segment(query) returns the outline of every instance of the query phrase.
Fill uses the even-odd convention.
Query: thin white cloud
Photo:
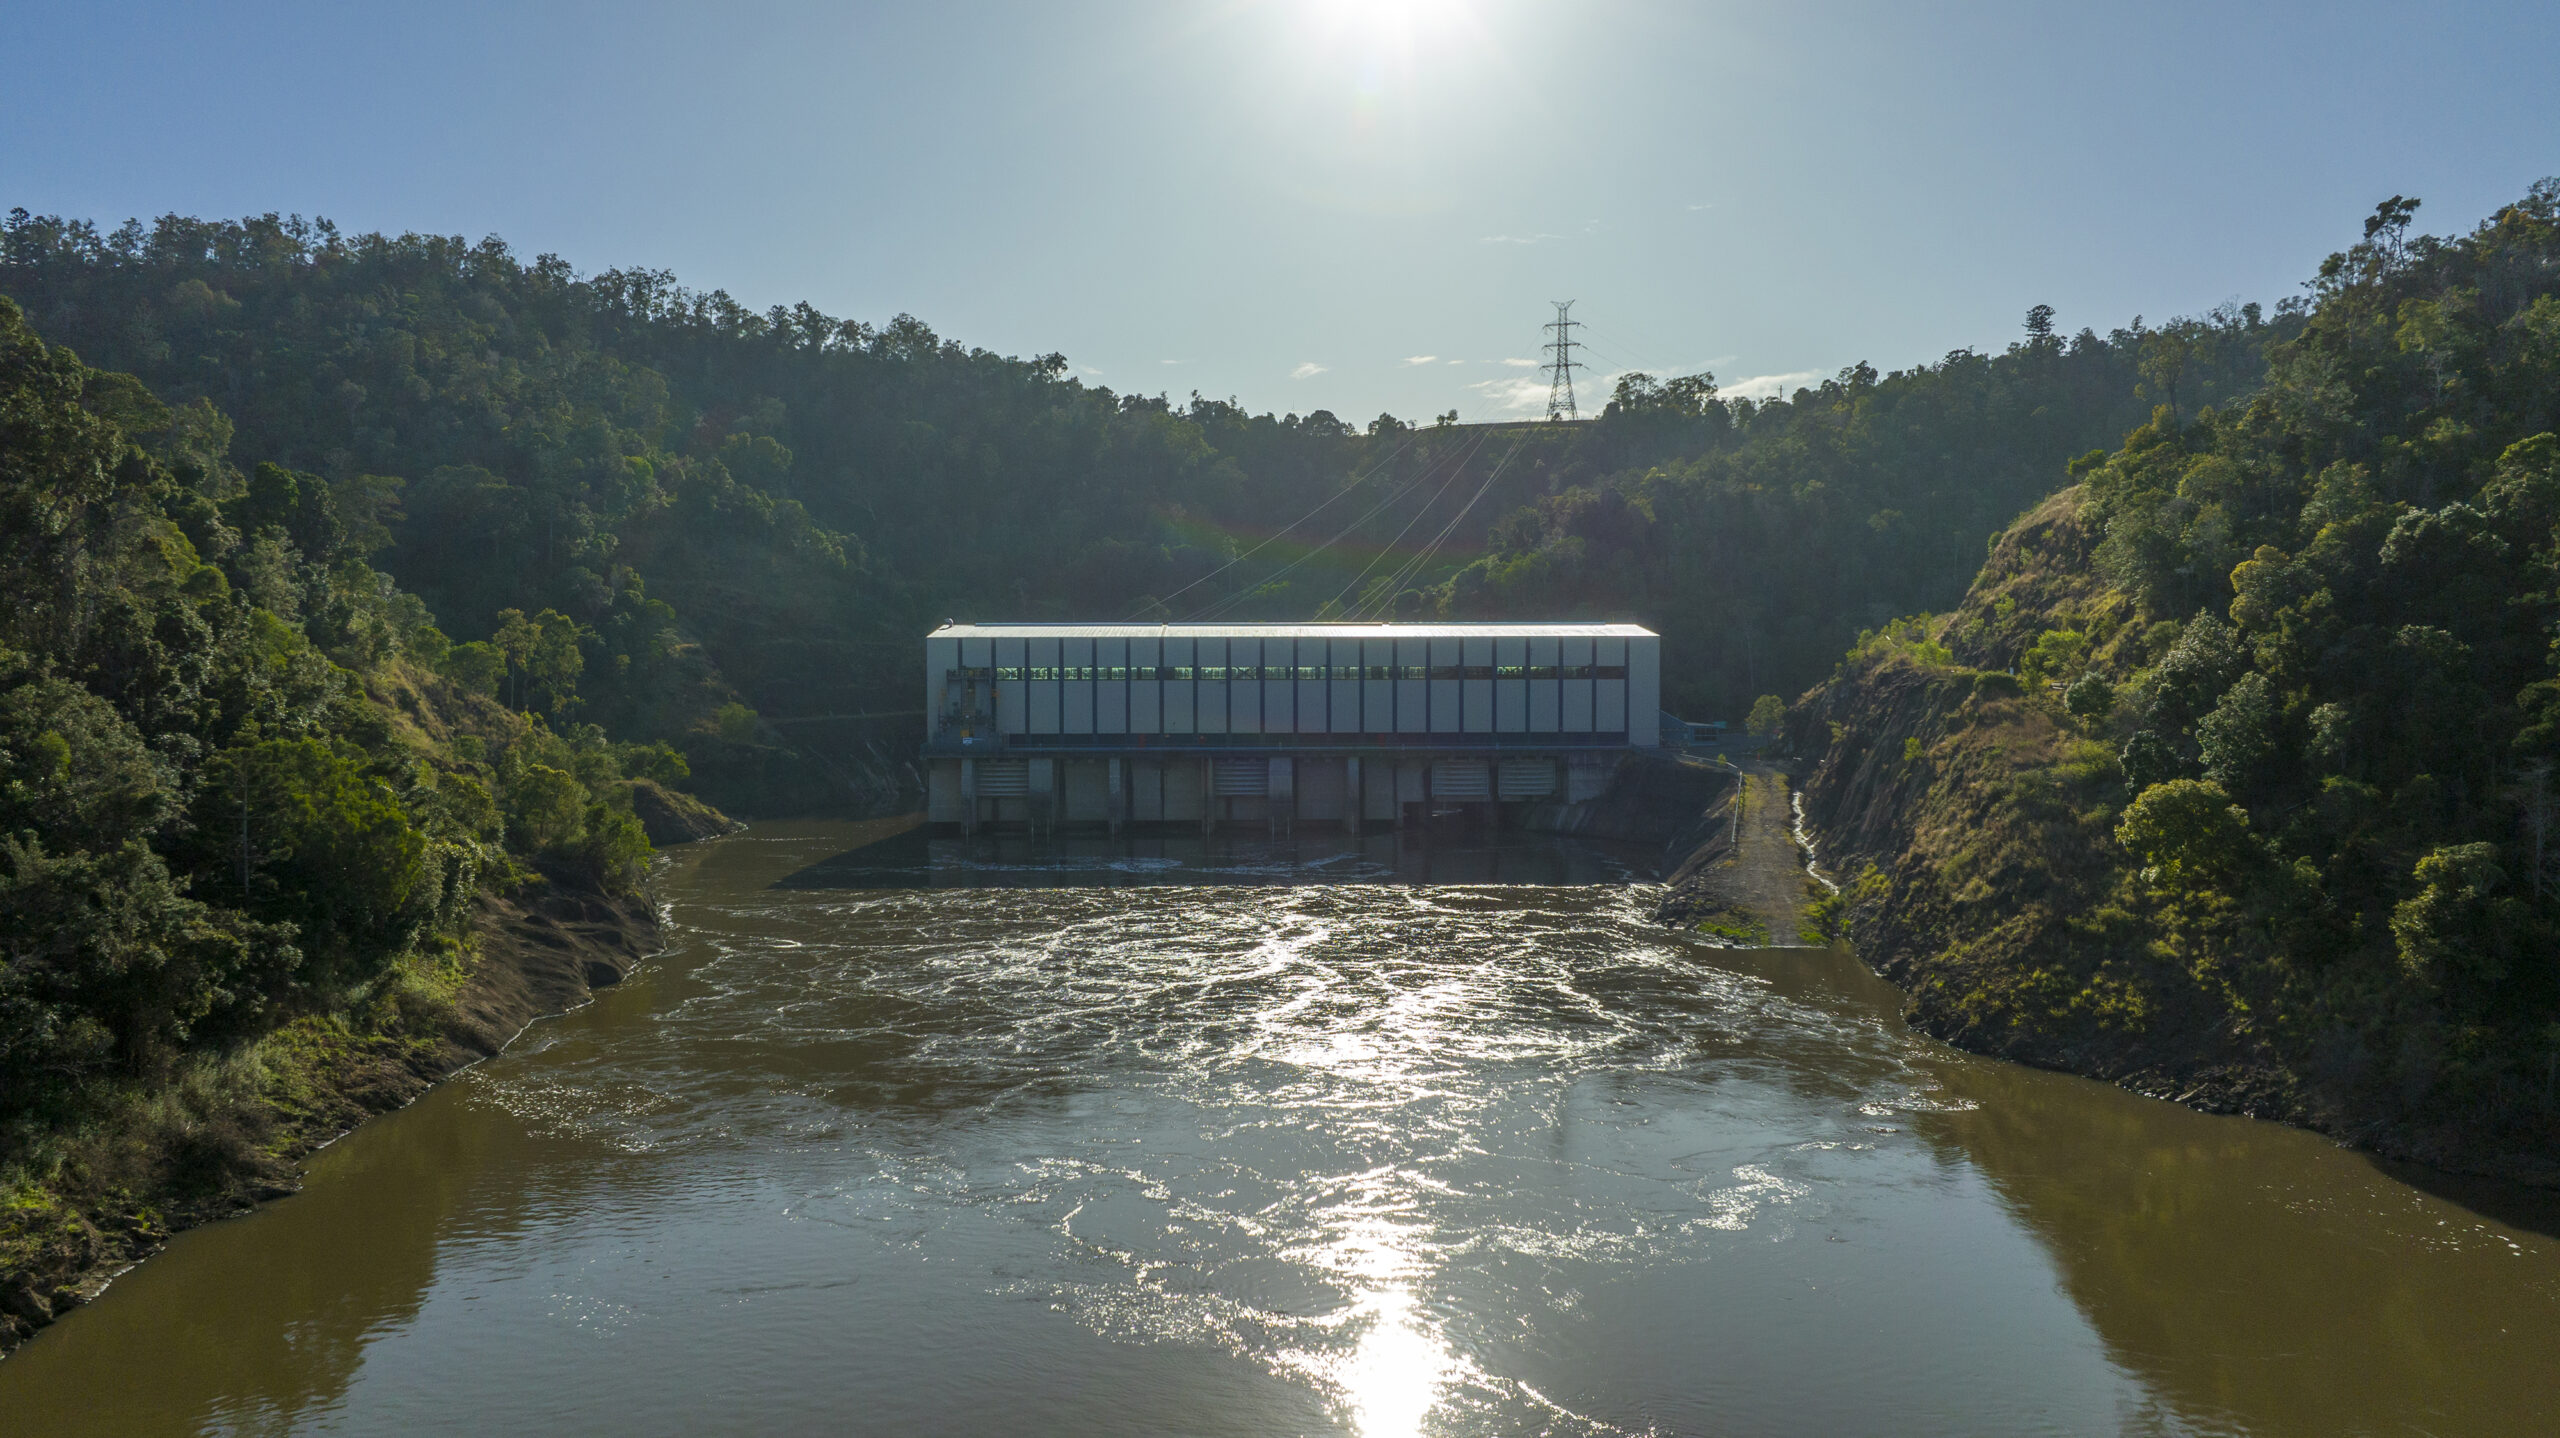
[[[1713,205],[1706,203],[1691,203],[1686,206],[1687,211],[1693,213],[1711,209]]]
[[[1478,243],[1485,244],[1535,245],[1563,238],[1554,234],[1541,232],[1529,235],[1490,235],[1481,237]]]
[[[1504,365],[1513,367],[1534,368],[1539,366],[1540,362],[1532,359],[1520,358],[1505,358],[1498,362]]]
[[[1188,363],[1188,361],[1177,359],[1163,359],[1158,362],[1166,366],[1178,366]]]
[[[1829,374],[1823,371],[1803,371],[1756,376],[1719,386],[1720,393],[1727,397],[1761,399],[1783,397],[1796,388],[1820,381]]]
[[[1514,412],[1539,412],[1544,410],[1549,398],[1549,388],[1545,381],[1523,376],[1517,376],[1474,382],[1466,387],[1482,395],[1486,401],[1497,409]]]
[[[1462,365],[1466,362],[1462,359],[1452,359],[1445,362],[1449,365]]]
[[[1434,355],[1417,355],[1405,357],[1403,363],[1408,366],[1417,366],[1430,364],[1436,361],[1438,357]]]
[[[1293,369],[1290,374],[1291,379],[1302,380],[1327,372],[1328,367],[1311,361],[1302,363]]]

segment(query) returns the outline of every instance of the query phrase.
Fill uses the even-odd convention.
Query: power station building
[[[1239,823],[1284,830],[1299,822],[1399,824],[1450,809],[1595,798],[1625,751],[1659,744],[1659,636],[1631,624],[947,624],[927,636],[925,674],[929,820],[967,833],[986,827]]]

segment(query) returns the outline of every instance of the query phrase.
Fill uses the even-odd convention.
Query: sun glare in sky
[[[1461,0],[1314,0],[1305,7],[1323,34],[1381,48],[1408,47],[1427,38],[1432,30],[1453,25],[1464,18],[1466,7]]]
[[[2539,66],[2560,38],[2560,5],[2437,6],[2420,28],[2376,0],[2243,6],[1777,6],[1718,0],[1539,6],[1528,0],[1125,0],[1099,7],[993,0],[971,5],[624,6],[601,28],[578,6],[516,7],[503,45],[426,7],[306,7],[260,20],[225,7],[146,0],[138,6],[18,5],[0,13],[0,51],[37,57],[0,90],[0,203],[114,225],[127,216],[325,214],[346,230],[501,236],[521,254],[557,253],[582,272],[659,267],[757,308],[799,302],[877,323],[902,312],[999,354],[1066,353],[1089,384],[1232,397],[1253,411],[1497,417],[1542,411],[1545,384],[1505,384],[1506,359],[1536,355],[1549,298],[1579,299],[1603,395],[1614,370],[1711,366],[1728,392],[1781,393],[1863,359],[1887,370],[2008,343],[2030,304],[2053,304],[2072,333],[2289,295],[2387,194],[2424,195],[2429,226],[2490,214],[2552,168],[2560,95]],[[280,92],[332,122],[311,128],[258,97]],[[2150,106],[2077,103],[2084,95],[2165,96]],[[2147,176],[2144,201],[2127,208],[2124,176]]]

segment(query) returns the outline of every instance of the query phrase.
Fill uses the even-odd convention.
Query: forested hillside
[[[48,1290],[17,1291],[28,1273],[77,1274],[123,1242],[277,1180],[281,1159],[351,1103],[333,1076],[367,1064],[425,1071],[452,1040],[457,995],[477,963],[465,937],[477,915],[512,892],[628,893],[651,850],[633,802],[684,808],[643,775],[682,776],[670,750],[613,743],[593,724],[548,725],[439,676],[451,649],[421,603],[366,562],[383,539],[371,490],[265,464],[242,475],[131,376],[96,371],[32,335],[15,305],[0,298],[0,671],[0,1219],[0,1348],[49,1311]]]
[[[106,369],[135,373],[171,407],[149,418],[156,444],[211,465],[232,456],[319,476],[374,558],[458,643],[442,672],[549,717],[680,750],[706,794],[767,813],[895,782],[901,766],[915,637],[945,615],[1635,617],[1666,632],[1669,702],[1699,717],[1738,717],[1757,694],[1809,684],[1856,633],[1887,615],[1954,602],[1994,530],[2061,484],[2069,457],[2119,440],[2158,400],[2191,411],[2254,386],[2264,345],[2293,322],[2255,309],[2066,339],[2040,309],[2018,345],[1882,376],[1864,364],[1784,400],[1725,400],[1706,376],[1625,379],[1602,420],[1578,426],[1498,428],[1250,414],[1229,401],[1122,395],[1078,381],[1058,355],[1018,360],[964,347],[903,316],[878,327],[796,306],[758,313],[650,271],[579,274],[549,255],[525,263],[496,240],[342,235],[324,222],[163,220],[113,229],[16,211],[0,239],[0,290],[19,299],[37,330]]]
[[[1115,612],[1215,567],[1220,528],[1192,520],[1213,507],[1226,528],[1280,522],[1350,474],[1358,436],[1329,416],[1256,422],[1225,408],[1120,398],[1067,379],[1056,356],[1026,361],[965,349],[906,317],[877,328],[800,308],[759,315],[655,273],[613,271],[579,280],[554,257],[523,263],[496,242],[338,234],[323,222],[164,220],[100,236],[85,224],[13,215],[0,280],[42,332],[104,366],[133,372],[177,406],[171,441],[212,458],[231,451],[322,475],[391,540],[379,559],[459,639],[496,644],[504,663],[465,655],[491,682],[534,687],[546,712],[681,746],[710,790],[755,807],[842,784],[750,711],[790,718],[909,705],[912,650],[922,627],[952,611]],[[1209,434],[1254,460],[1278,492],[1258,491]]]
[[[1797,713],[1794,742],[1820,764],[1807,791],[1816,825],[1843,851],[1878,865],[1845,900],[1846,921],[1868,954],[1912,989],[1921,1021],[1970,1045],[2115,1076],[2233,1107],[2311,1119],[2427,1156],[2550,1174],[2560,1138],[2560,614],[2560,183],[2548,181],[2468,234],[2442,239],[2411,233],[2415,201],[2393,200],[2320,269],[2300,332],[2272,346],[2266,386],[2245,404],[2161,410],[2004,540],[1956,613],[1880,627]]]

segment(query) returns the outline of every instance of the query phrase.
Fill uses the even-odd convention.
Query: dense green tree
[[[2342,1124],[2399,1123],[2546,1156],[2560,1144],[2560,1105],[2547,1081],[2560,1059],[2560,903],[2553,830],[2560,814],[2560,379],[2560,181],[2546,181],[2465,235],[2419,235],[2405,196],[2378,206],[2360,242],[2323,263],[2308,306],[2263,348],[2268,368],[2256,392],[2212,397],[2185,336],[2140,352],[2154,413],[2111,452],[2073,462],[2080,482],[2002,540],[1959,611],[1937,625],[1960,665],[2056,673],[2055,635],[2085,637],[2087,673],[2055,703],[2049,692],[1938,716],[1951,763],[1921,805],[1985,825],[1974,851],[2013,845],[2017,863],[1996,903],[1933,894],[1940,872],[1908,861],[1896,874],[1891,913],[1936,915],[1935,952],[1909,968],[1975,1034],[2022,1052],[2068,1041],[2124,1065],[2226,1062],[2274,1071],[2300,1111]],[[1908,646],[1888,654],[1860,649],[1812,709],[1841,726],[1846,758],[1863,742],[1841,705]],[[2116,1030],[2050,1038],[2097,1015]],[[2112,707],[2082,703],[2083,683],[2114,692]],[[2104,818],[2115,845],[2084,849]]]
[[[2126,850],[2167,881],[2189,887],[2213,887],[2233,880],[2248,855],[2248,816],[2219,785],[2209,781],[2175,779],[2144,789],[2127,808],[2115,834]]]
[[[466,669],[493,645],[450,646],[420,601],[367,564],[398,486],[260,463],[245,477],[228,469],[213,418],[37,339],[14,304],[0,298],[0,585],[13,601],[0,609],[0,1183],[15,1184],[51,1136],[146,1105],[192,1063],[210,1062],[302,1015],[344,1015],[390,971],[450,949],[482,888],[523,872],[506,854],[627,885],[647,853],[615,746],[591,726],[567,736],[441,685],[431,666]],[[534,700],[561,711],[573,704],[586,631],[547,609],[525,655]],[[662,748],[632,751],[652,775],[682,778],[682,760]],[[482,731],[439,744],[427,732],[466,717]],[[535,835],[508,820],[539,811],[547,824]],[[501,667],[475,671],[493,689]]]

